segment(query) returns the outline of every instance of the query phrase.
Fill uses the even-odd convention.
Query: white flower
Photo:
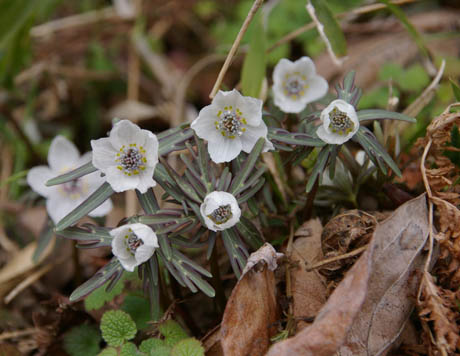
[[[241,214],[241,210],[235,197],[230,193],[222,191],[215,191],[208,194],[205,198],[203,203],[201,204],[200,209],[201,214],[208,228],[213,231],[221,231],[230,228],[239,222]]]
[[[121,226],[110,231],[110,235],[113,237],[112,242],[112,252],[119,260],[124,269],[128,271],[133,272],[136,266],[137,266],[148,260],[159,246],[157,236],[153,230],[149,226],[139,223],[134,223]]]
[[[141,193],[145,193],[147,189],[156,185],[156,182],[152,178],[155,167],[158,162],[158,152],[159,144],[156,136],[148,130],[144,130],[127,120],[122,120],[115,124],[108,137],[90,141],[93,151],[93,165],[105,174],[105,178],[115,192],[121,192],[132,189],[138,189]]]
[[[265,137],[266,141],[264,152],[273,149],[273,145],[267,139],[267,127],[262,119],[262,101],[258,99],[250,97],[242,96],[237,90],[233,89],[232,91],[219,91],[214,98],[211,104],[201,109],[197,118],[192,122],[191,127],[199,137],[208,141],[208,151],[212,160],[217,163],[226,162],[230,161],[237,157],[242,150],[248,153],[251,151],[257,141],[261,137]]]
[[[352,105],[341,99],[338,99],[331,102],[321,113],[320,118],[322,123],[317,130],[317,136],[325,142],[329,144],[342,144],[352,138],[359,129],[359,121],[355,109]]]
[[[284,58],[279,61],[275,67],[273,74],[273,82],[274,104],[287,113],[299,113],[305,109],[308,103],[318,100],[326,94],[328,89],[328,84],[325,79],[317,74],[313,61],[308,57],[303,57],[294,62]]]
[[[63,174],[91,161],[91,152],[87,153],[80,157],[80,155],[74,144],[62,136],[56,136],[52,142],[48,154],[48,160],[49,166],[40,166],[32,168],[27,175],[27,181],[30,187],[36,192],[47,199],[46,204],[47,212],[55,224],[59,221],[74,209],[99,187],[105,182],[98,171],[66,183],[49,187],[45,185],[46,181],[59,175]],[[112,203],[110,199],[88,214],[94,217],[106,215],[112,210]]]
[[[364,150],[360,150],[356,153],[355,158],[355,159],[360,166],[363,166],[366,160],[366,153]],[[364,168],[370,168],[375,167],[374,163],[370,160],[368,160],[367,166]]]

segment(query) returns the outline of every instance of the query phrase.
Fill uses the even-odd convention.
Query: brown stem
[[[212,284],[216,292],[215,303],[218,314],[222,315],[225,309],[226,299],[222,283],[218,262],[217,249],[215,245],[212,253],[210,261],[211,262]]]

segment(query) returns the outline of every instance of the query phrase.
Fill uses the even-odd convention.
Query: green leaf
[[[318,155],[317,159],[314,166],[307,183],[306,188],[306,192],[309,193],[313,187],[313,186],[315,182],[319,177],[325,169],[328,159],[332,149],[331,145],[330,145],[323,148]]]
[[[266,56],[265,52],[266,48],[266,36],[263,25],[261,12],[253,20],[251,25],[252,29],[251,34],[251,38],[249,46],[249,50],[245,58],[242,69],[241,80],[242,91],[244,95],[258,98],[260,95],[262,84],[265,77],[266,65]]]
[[[152,356],[170,356],[171,351],[171,347],[169,346],[164,345],[162,346],[158,346],[160,347],[151,350],[149,355]]]
[[[239,172],[235,175],[229,192],[233,194],[238,191],[243,187],[248,177],[252,171],[258,159],[260,154],[262,151],[265,144],[265,138],[261,137],[256,143],[251,151],[249,155],[246,159]]]
[[[112,347],[108,347],[104,349],[96,356],[118,356],[118,350]]]
[[[69,239],[81,241],[86,241],[86,244],[78,244],[77,247],[88,248],[93,248],[103,246],[111,246],[112,238],[107,228],[99,227],[92,225],[87,224],[84,228],[80,227],[69,227],[61,231],[57,232],[57,235]]]
[[[86,175],[94,172],[98,170],[92,165],[92,161],[87,163],[71,171],[64,174],[58,176],[47,181],[46,184],[47,186],[51,186],[60,184],[68,182],[79,178]]]
[[[371,120],[375,120],[388,119],[404,121],[415,123],[416,119],[401,113],[393,112],[385,110],[377,109],[369,109],[365,110],[361,110],[356,113],[360,122]]]
[[[134,322],[131,317],[127,313],[120,310],[112,310],[105,312],[102,318],[100,328],[102,332],[102,336],[108,345],[116,347],[122,345],[126,341],[134,338],[137,332],[136,326]]]
[[[138,330],[141,330],[147,327],[150,320],[150,308],[149,301],[145,298],[133,295],[126,296],[122,305],[121,309],[129,314],[135,322]]]
[[[341,28],[328,6],[326,0],[310,0],[311,5],[314,7],[317,19],[324,27],[324,32],[331,45],[333,52],[339,57],[347,55],[347,49],[345,37]]]
[[[145,353],[149,355],[150,351],[162,346],[165,346],[163,340],[156,338],[150,338],[143,341],[142,342],[139,347],[139,349],[140,351]]]
[[[87,281],[80,286],[72,293],[70,297],[70,301],[74,302],[79,300],[83,298],[96,289],[105,283],[109,280],[116,277],[123,272],[123,269],[116,257],[113,257],[112,260],[98,271]]]
[[[451,78],[450,81],[454,95],[455,98],[457,102],[460,102],[460,88]]]
[[[172,346],[176,344],[180,341],[189,337],[183,329],[176,321],[172,320],[167,320],[167,321],[159,325],[159,330],[161,334],[165,337],[165,345]]]
[[[123,275],[115,285],[110,291],[105,291],[110,281],[106,282],[106,283],[95,290],[86,297],[84,301],[85,309],[88,311],[99,309],[104,306],[104,304],[113,300],[117,296],[121,294],[124,288],[124,282],[126,279],[125,275],[127,274],[126,271]]]
[[[66,352],[71,356],[79,356],[83,355],[88,356],[95,356],[99,353],[100,349],[99,344],[101,340],[101,336],[99,330],[93,326],[83,324],[72,328],[69,332],[64,335],[63,345]]]
[[[171,152],[179,150],[185,149],[185,142],[194,136],[194,131],[190,128],[188,122],[187,124],[183,124],[178,127],[167,130],[157,135],[159,143],[159,155],[164,156]]]
[[[129,342],[123,345],[122,346],[120,350],[120,356],[138,356],[140,355],[135,344]]]
[[[171,356],[204,356],[204,349],[201,344],[197,339],[193,338],[189,338],[179,342],[176,346],[174,346],[171,352]]]
[[[54,235],[53,225],[52,221],[49,219],[48,220],[45,227],[44,228],[41,232],[38,239],[38,243],[33,255],[33,259],[34,263],[38,262],[42,254],[48,246]]]
[[[160,209],[158,202],[152,189],[150,187],[146,193],[140,193],[140,191],[136,189],[136,194],[140,204],[146,214],[152,214],[156,212],[156,211]]]
[[[94,192],[84,201],[76,208],[58,222],[56,226],[56,231],[61,231],[77,222],[79,220],[95,209],[107,200],[114,192],[112,188],[109,183],[105,182]]]

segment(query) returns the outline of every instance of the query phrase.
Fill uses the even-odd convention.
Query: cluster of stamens
[[[330,122],[329,127],[333,133],[337,133],[341,135],[350,133],[354,128],[354,124],[345,112],[341,111],[335,106],[329,114]]]
[[[222,224],[226,222],[231,218],[233,214],[232,213],[230,204],[220,206],[216,209],[210,214],[208,216],[214,223],[218,225]]]
[[[293,74],[287,74],[284,79],[282,83],[285,96],[286,95],[293,99],[297,99],[301,97],[305,94],[305,90],[308,86],[306,83],[307,76],[302,75],[298,72],[294,72]]]
[[[216,130],[220,131],[223,136],[232,139],[242,135],[247,129],[243,126],[247,124],[246,119],[242,117],[242,113],[237,107],[234,111],[232,106],[224,106],[224,111],[220,110],[217,115],[218,119],[215,123]]]
[[[124,236],[127,251],[134,255],[138,247],[144,244],[142,240],[138,238],[136,234],[131,230],[133,229],[129,229],[129,233]]]
[[[147,160],[144,156],[146,152],[142,146],[137,147],[136,143],[132,143],[127,148],[124,144],[120,149],[121,150],[117,153],[117,157],[115,161],[119,164],[117,167],[119,170],[123,171],[125,175],[131,176],[132,175],[138,175],[141,171],[145,170],[145,165]]]

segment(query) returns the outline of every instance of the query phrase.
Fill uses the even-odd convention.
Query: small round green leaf
[[[171,356],[204,356],[204,349],[201,344],[197,339],[193,338],[189,338],[179,342],[176,346],[174,346],[171,352]]]
[[[102,336],[107,343],[111,346],[120,346],[124,341],[132,339],[136,334],[137,330],[134,322],[130,316],[125,312],[118,310],[112,310],[105,313],[102,318],[100,327],[102,332]]]
[[[171,347],[163,345],[151,350],[149,356],[170,356],[171,354]]]
[[[142,342],[139,347],[139,350],[144,353],[149,354],[151,350],[155,349],[161,346],[164,346],[164,344],[163,340],[156,338],[151,338],[143,341]]]
[[[159,326],[159,330],[161,334],[165,337],[165,343],[169,346],[173,346],[180,341],[189,337],[179,324],[173,320],[168,320]]]
[[[82,355],[89,356],[93,356],[97,355],[100,350],[99,344],[101,340],[101,336],[99,331],[95,327],[88,325],[83,324],[73,328],[67,333],[65,334],[64,339],[63,345],[66,352],[71,356],[78,356]]]
[[[120,352],[120,356],[139,356],[139,354],[136,345],[130,342],[128,342],[122,346]]]
[[[112,347],[108,347],[104,349],[96,356],[118,356],[118,353],[116,349]]]

